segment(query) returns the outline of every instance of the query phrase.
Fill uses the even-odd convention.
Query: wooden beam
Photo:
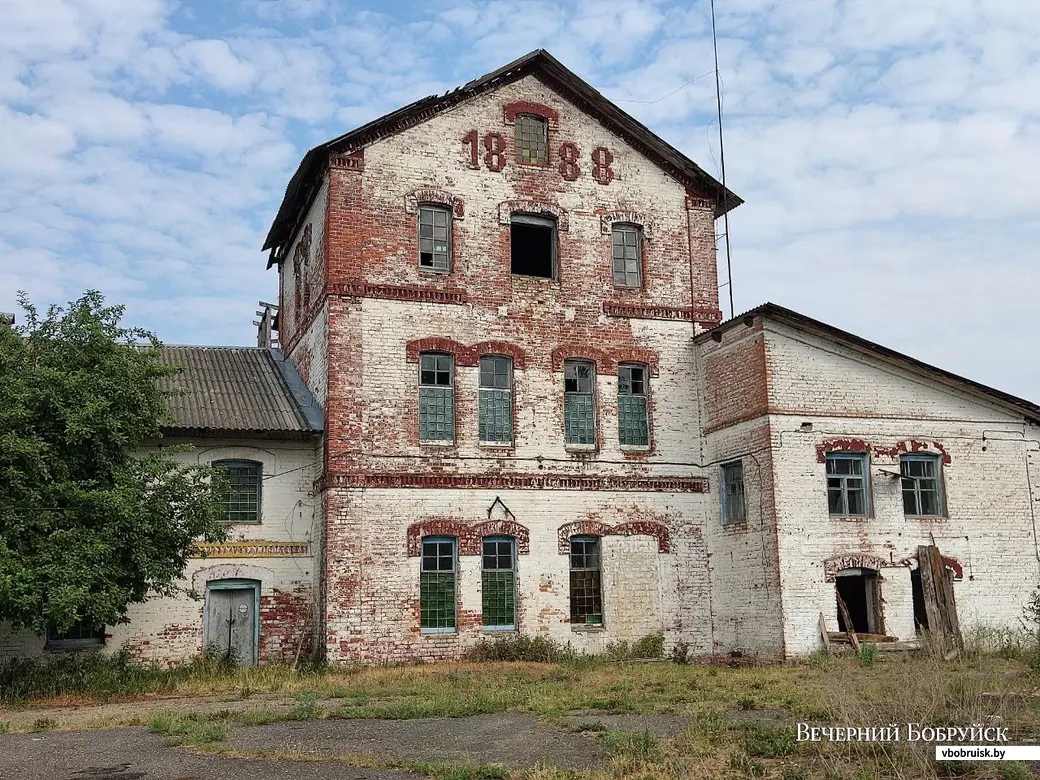
[[[837,601],[842,618],[846,626],[846,632],[849,641],[857,654],[860,652],[860,644],[855,632],[853,623],[846,606],[840,595],[836,590]]]
[[[830,652],[830,637],[827,628],[824,614],[820,611],[819,618],[819,628],[825,649],[829,655]]]

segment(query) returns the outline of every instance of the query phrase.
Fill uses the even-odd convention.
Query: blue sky
[[[446,91],[541,46],[715,175],[719,174],[708,2],[659,0],[368,2],[325,0],[208,0],[0,0],[0,310],[13,311],[15,291],[24,288],[38,304],[62,302],[94,287],[128,308],[128,318],[173,343],[249,344],[256,301],[276,298],[276,276],[259,250],[289,177],[307,148],[419,97]],[[1040,401],[1040,361],[1034,360],[1040,298],[1040,3],[1032,0],[717,0],[729,185],[748,202],[731,214],[736,310],[772,300],[973,379]]]

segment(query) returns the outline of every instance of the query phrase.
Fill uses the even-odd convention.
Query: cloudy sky
[[[175,343],[249,344],[256,301],[276,298],[276,276],[259,250],[289,177],[306,149],[419,97],[448,90],[541,46],[717,176],[718,147],[707,0],[442,0],[434,3],[403,0],[0,0],[0,310],[12,311],[16,289],[25,289],[38,304],[62,302],[94,287],[128,307],[128,319]],[[1040,361],[1034,359],[1040,316],[1040,4],[1027,0],[717,0],[729,186],[748,201],[730,219],[736,311],[771,300],[1001,389],[1040,401]]]

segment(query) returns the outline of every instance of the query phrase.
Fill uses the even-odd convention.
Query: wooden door
[[[937,546],[918,546],[918,561],[928,628],[934,640],[943,651],[963,648],[963,642],[960,632],[953,587],[952,573],[946,570]]]

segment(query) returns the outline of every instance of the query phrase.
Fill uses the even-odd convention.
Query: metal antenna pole
[[[722,105],[716,26],[714,0],[710,0],[711,19],[715,70],[720,153],[721,182],[724,190],[723,201],[723,207],[725,207],[726,173],[723,138],[723,128]],[[731,261],[731,248],[728,221],[728,210],[723,215],[726,258],[727,281],[730,309],[730,318],[735,317]]]

